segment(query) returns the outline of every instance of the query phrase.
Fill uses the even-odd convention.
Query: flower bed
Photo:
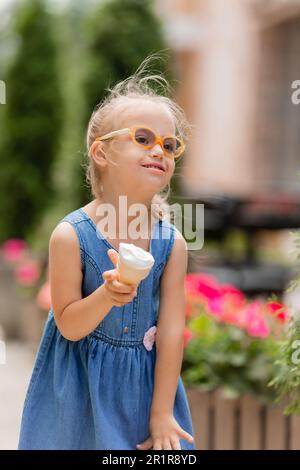
[[[267,301],[259,299],[249,302],[242,293],[232,285],[220,285],[214,277],[204,274],[194,273],[186,275],[187,325],[185,336],[185,349],[182,370],[182,376],[186,385],[190,387],[196,386],[204,391],[208,391],[222,388],[226,397],[236,398],[244,394],[251,394],[264,403],[272,403],[276,396],[274,390],[268,384],[278,372],[278,366],[276,360],[289,314],[286,308],[274,299]]]
[[[1,302],[1,307],[0,324],[3,328],[6,338],[18,338],[28,341],[34,350],[40,338],[46,317],[45,312],[49,310],[51,302],[50,293],[50,286],[48,278],[48,272],[45,260],[40,256],[33,254],[31,250],[24,240],[15,239],[11,239],[3,243],[0,250]]]

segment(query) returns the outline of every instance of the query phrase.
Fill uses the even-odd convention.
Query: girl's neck
[[[128,213],[132,204],[137,204],[136,200],[131,202],[126,196],[118,196],[114,201],[108,200],[101,196],[96,198],[85,206],[84,209],[96,225],[104,218],[107,219],[111,213],[115,216],[115,234],[118,239],[123,240],[123,234],[126,233],[128,241],[131,237],[130,232],[131,228],[130,225],[133,220],[138,219],[138,220],[134,225],[133,230],[135,229],[140,233],[147,234],[147,238],[150,238],[152,231],[153,225],[155,222],[151,215],[151,200],[140,202],[142,210],[141,212],[137,206],[137,212],[133,211],[133,215],[129,215]],[[102,206],[107,203],[107,209]]]
[[[106,204],[110,205],[115,209],[117,216],[120,212],[123,213],[125,209],[128,217],[128,220],[133,219],[137,216],[135,215],[129,215],[130,209],[133,205],[139,204],[141,206],[141,210],[145,212],[151,212],[151,203],[153,198],[153,194],[149,197],[144,197],[143,199],[139,199],[134,196],[123,195],[119,195],[103,194],[103,195],[95,199],[94,202],[96,208],[101,205]]]

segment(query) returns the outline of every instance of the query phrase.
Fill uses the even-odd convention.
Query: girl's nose
[[[151,150],[151,154],[152,156],[161,157],[164,155],[164,152],[160,144],[157,143]]]

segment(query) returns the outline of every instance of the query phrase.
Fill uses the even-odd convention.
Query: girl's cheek
[[[175,164],[172,163],[169,168],[168,171],[168,176],[170,179],[173,175],[175,170]]]

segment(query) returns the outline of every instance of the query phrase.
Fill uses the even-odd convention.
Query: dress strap
[[[174,225],[167,221],[164,220],[159,222],[158,227],[158,232],[156,231],[154,239],[152,240],[153,256],[160,260],[160,265],[166,264],[170,255],[174,244],[175,234],[176,229]]]

